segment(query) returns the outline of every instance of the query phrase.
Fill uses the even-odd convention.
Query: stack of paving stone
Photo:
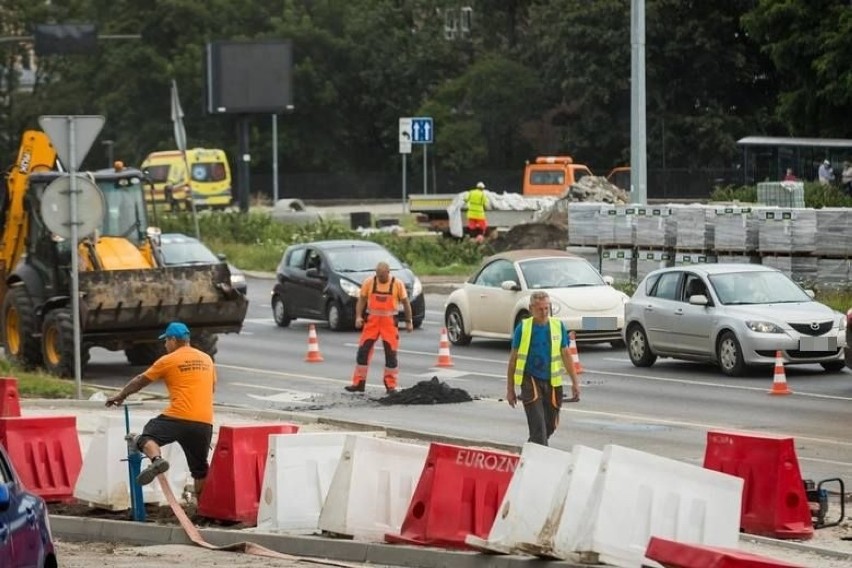
[[[641,280],[651,272],[658,269],[669,267],[673,265],[673,255],[667,251],[638,249],[636,255],[636,279]]]
[[[714,227],[709,218],[707,206],[696,204],[682,206],[673,205],[669,223],[673,223],[675,238],[675,248],[682,250],[706,250],[712,248],[713,242]]]
[[[719,251],[742,253],[751,253],[756,251],[758,247],[758,226],[755,218],[751,215],[752,207],[732,206],[713,206],[713,216],[711,221],[714,225],[714,250]]]
[[[814,209],[805,209],[763,208],[757,207],[753,212],[758,228],[758,249],[761,254],[771,253],[784,254],[809,254],[816,251],[816,214]]]
[[[757,184],[757,199],[758,203],[768,206],[773,206],[785,208],[804,208],[804,182],[761,182]]]
[[[852,210],[845,208],[825,208],[815,210],[816,220],[816,240],[818,244],[817,252],[821,256],[843,258],[852,256]]]
[[[600,270],[603,275],[612,276],[617,282],[627,282],[636,280],[636,262],[634,249],[630,248],[619,248],[615,249],[602,249],[600,255],[601,259],[600,264]]]
[[[640,206],[636,208],[635,223],[635,245],[640,247],[659,248],[672,248],[675,244],[674,225],[667,222],[672,211],[670,206]]]
[[[813,285],[817,280],[818,258],[813,256],[772,256],[762,256],[762,265],[769,266],[778,269],[790,276],[794,281],[807,286]]]
[[[603,246],[632,246],[635,241],[635,228],[636,206],[614,205],[604,204],[600,206],[599,233],[599,244]]]
[[[568,236],[570,245],[585,246],[597,246],[599,243],[599,233],[602,231],[599,225],[602,220],[600,213],[601,203],[577,203],[569,203],[567,210],[568,218]]]

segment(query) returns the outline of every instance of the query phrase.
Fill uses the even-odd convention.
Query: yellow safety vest
[[[553,387],[557,387],[562,385],[563,364],[561,354],[562,325],[559,319],[550,317],[549,322],[551,341],[551,347],[550,382]],[[515,385],[521,385],[523,380],[524,371],[531,342],[533,322],[533,318],[529,317],[522,321],[520,345],[519,344],[514,377],[514,381]]]
[[[485,219],[485,207],[486,197],[484,191],[478,188],[476,188],[469,191],[466,201],[467,203],[467,215],[468,219]]]

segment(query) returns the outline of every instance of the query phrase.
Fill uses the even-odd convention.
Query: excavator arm
[[[29,130],[24,133],[16,162],[7,176],[7,190],[2,199],[0,220],[0,282],[5,282],[6,277],[15,267],[22,256],[25,248],[25,241],[29,223],[24,204],[30,174],[40,171],[49,171],[53,169],[56,162],[57,155],[47,135],[41,131]]]

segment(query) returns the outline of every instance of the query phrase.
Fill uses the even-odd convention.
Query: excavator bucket
[[[231,286],[229,269],[226,263],[208,265],[166,267],[152,269],[79,272],[81,327],[86,336],[108,335],[148,339],[160,332],[169,322],[178,320],[187,324],[194,334],[198,332],[220,333],[239,332],[247,312],[248,300]]]

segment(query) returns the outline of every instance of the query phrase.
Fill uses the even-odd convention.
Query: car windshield
[[[401,270],[403,267],[399,261],[386,250],[380,248],[368,247],[370,248],[347,247],[345,248],[331,249],[326,252],[332,267],[339,272],[365,272],[374,270],[379,262],[385,261],[391,270]]]
[[[605,284],[600,274],[586,260],[571,258],[544,258],[522,261],[519,265],[528,289],[559,288],[589,286],[600,286]]]
[[[166,240],[164,239],[161,244],[161,248],[164,264],[169,265],[212,264],[222,262],[207,247],[198,241],[186,239],[174,240]]]
[[[98,180],[98,185],[104,198],[105,210],[103,219],[98,230],[101,235],[110,236],[117,236],[127,238],[138,245],[144,236],[147,228],[146,208],[141,180],[137,178],[123,178],[118,180]]]
[[[802,289],[783,273],[771,271],[751,271],[710,275],[709,278],[721,303],[727,305],[767,304],[808,302],[812,300]]]

